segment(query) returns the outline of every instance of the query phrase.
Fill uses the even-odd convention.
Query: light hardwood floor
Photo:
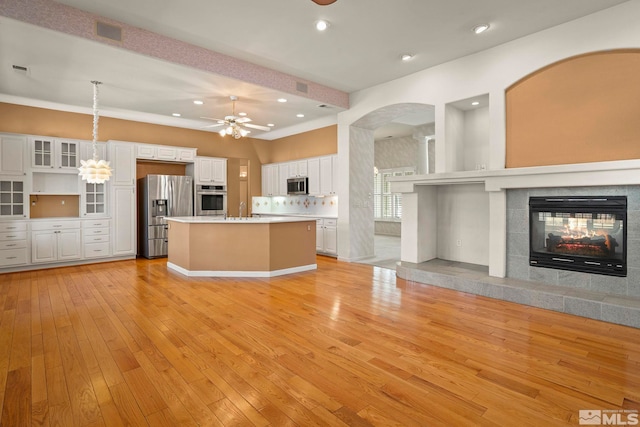
[[[516,426],[578,425],[579,410],[640,409],[640,330],[399,280],[393,270],[317,257],[319,270],[271,279],[219,279],[189,278],[166,271],[165,260],[139,260],[0,275],[0,400],[1,426],[41,425],[60,426],[177,425],[278,426],[345,425],[456,426],[477,425]]]

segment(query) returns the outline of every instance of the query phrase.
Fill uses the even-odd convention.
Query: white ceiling
[[[60,3],[201,47],[349,93],[375,85],[545,29],[624,2],[620,0],[484,0],[451,0],[438,2],[423,0],[339,0],[330,6],[319,6],[309,0],[191,0],[184,2],[165,0],[59,0]],[[67,109],[71,111],[90,112],[92,94],[91,80],[102,80],[100,103],[103,115],[197,129],[210,124],[199,117],[223,117],[231,112],[230,94],[240,96],[236,111],[246,111],[256,124],[275,123],[271,133],[252,132],[251,136],[268,139],[334,123],[339,107],[320,108],[318,100],[282,92],[131,52],[89,40],[56,32],[0,16],[0,101]],[[330,21],[330,28],[322,34],[314,30],[314,22],[321,18]],[[479,23],[490,23],[491,29],[479,36],[470,30]],[[399,60],[402,53],[413,53],[415,57],[406,63]],[[12,70],[12,65],[27,66],[27,75]],[[204,106],[193,106],[193,99],[205,100]],[[274,101],[284,96],[290,101],[283,105]],[[25,1],[25,7],[33,7],[33,1]],[[180,118],[171,117],[174,112],[183,114]],[[306,114],[303,119],[294,116],[298,113]]]

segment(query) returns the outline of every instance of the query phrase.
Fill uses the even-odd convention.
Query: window
[[[391,193],[389,178],[401,176],[414,175],[416,170],[412,167],[405,167],[403,168],[397,168],[380,170],[374,174],[374,219],[381,220],[400,221],[402,212],[402,197],[400,193]]]

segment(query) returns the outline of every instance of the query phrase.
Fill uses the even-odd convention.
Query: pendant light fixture
[[[99,118],[98,109],[98,86],[102,83],[98,81],[90,81],[93,85],[93,139],[92,141],[93,157],[87,160],[81,160],[81,166],[79,170],[81,178],[89,183],[96,183],[101,184],[109,180],[112,173],[109,162],[103,159],[98,160],[97,149],[98,125]]]

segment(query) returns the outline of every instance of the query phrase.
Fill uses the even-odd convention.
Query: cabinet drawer
[[[27,263],[27,252],[26,248],[22,248],[18,249],[12,249],[0,250],[0,267],[25,264]]]
[[[88,243],[105,242],[109,242],[109,236],[108,234],[88,235],[86,233],[83,237],[83,243]]]
[[[27,223],[25,222],[0,222],[0,233],[6,232],[21,231],[26,231],[27,229]]]
[[[91,220],[83,221],[82,223],[82,227],[83,229],[100,227],[109,227],[109,220],[107,219],[94,219],[96,220]]]
[[[324,219],[324,225],[327,226],[336,226],[337,224],[337,220],[335,219]]]
[[[26,248],[27,246],[27,241],[25,240],[10,240],[8,241],[0,241],[0,250],[9,249],[17,249]]]
[[[83,231],[83,235],[86,236],[107,235],[109,235],[110,228],[92,228],[90,229],[84,229]]]
[[[21,240],[25,240],[27,235],[27,231],[15,231],[13,232],[4,232],[0,233],[0,242],[5,241]]]
[[[48,222],[36,222],[31,224],[32,231],[50,230],[73,229],[80,229],[80,221],[61,221],[57,222],[51,221],[52,222],[46,221]]]
[[[109,256],[109,242],[101,242],[99,243],[84,243],[84,258],[104,257]]]

